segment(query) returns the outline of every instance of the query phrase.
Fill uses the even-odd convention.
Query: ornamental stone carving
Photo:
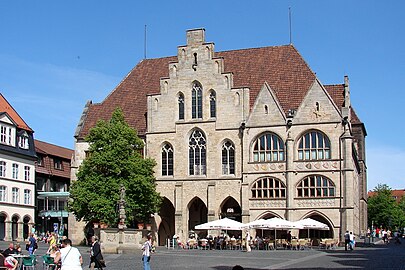
[[[284,171],[285,169],[285,164],[283,163],[265,163],[263,164],[254,164],[253,166],[253,170],[256,171]]]
[[[296,199],[296,203],[298,207],[308,207],[312,208],[321,207],[331,207],[335,206],[336,199],[329,198],[325,199],[320,198],[318,199]]]
[[[284,208],[286,207],[286,203],[285,200],[251,200],[250,203],[250,209],[255,209],[255,208],[259,209],[266,208]]]
[[[338,162],[336,161],[316,161],[314,162],[296,162],[295,165],[295,169],[298,170],[319,170],[338,169]]]

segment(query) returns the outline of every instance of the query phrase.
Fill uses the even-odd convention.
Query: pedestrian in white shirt
[[[55,260],[54,258],[55,263],[61,262],[61,270],[82,270],[82,266],[83,262],[82,256],[77,248],[71,246],[71,240],[69,239],[66,239],[62,240],[62,248],[58,254],[56,255]]]

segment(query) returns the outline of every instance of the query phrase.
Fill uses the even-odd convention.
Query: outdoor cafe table
[[[19,269],[22,269],[22,264],[23,258],[27,258],[31,257],[29,255],[17,254],[9,254],[16,259],[17,259],[19,265]]]

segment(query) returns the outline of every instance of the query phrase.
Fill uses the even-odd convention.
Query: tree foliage
[[[120,198],[120,190],[122,184],[125,188],[125,207],[128,225],[135,221],[147,221],[149,215],[158,211],[161,199],[155,188],[155,179],[153,175],[154,160],[142,157],[141,153],[144,145],[142,140],[137,135],[136,131],[126,123],[121,109],[117,108],[109,121],[99,121],[95,127],[90,130],[86,140],[89,144],[89,155],[82,163],[77,174],[77,181],[73,182],[70,188],[70,196],[69,209],[78,220],[91,221],[97,220],[114,227],[118,221],[118,202]]]
[[[392,196],[391,189],[388,185],[384,184],[380,184],[373,190],[376,194],[368,199],[368,224],[380,227],[393,229],[398,228],[403,228],[405,225],[405,198],[399,204]]]

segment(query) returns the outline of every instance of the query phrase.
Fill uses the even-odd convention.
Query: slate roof
[[[224,59],[225,72],[233,73],[233,88],[250,87],[250,107],[252,108],[256,98],[264,83],[267,82],[276,95],[285,113],[290,109],[297,109],[301,103],[307,92],[316,79],[315,75],[293,45],[256,48],[216,52],[214,58],[220,57]],[[142,60],[106,98],[103,102],[95,104],[89,104],[88,109],[79,125],[75,136],[80,139],[85,137],[88,133],[90,128],[95,126],[99,119],[107,120],[111,118],[112,113],[117,106],[121,106],[125,115],[125,118],[129,125],[137,129],[140,136],[146,132],[146,120],[145,115],[147,111],[146,96],[152,94],[158,94],[160,90],[160,78],[169,78],[169,63],[178,61],[176,56],[168,57]],[[339,86],[332,86],[327,88],[337,105],[341,107],[344,87]]]

